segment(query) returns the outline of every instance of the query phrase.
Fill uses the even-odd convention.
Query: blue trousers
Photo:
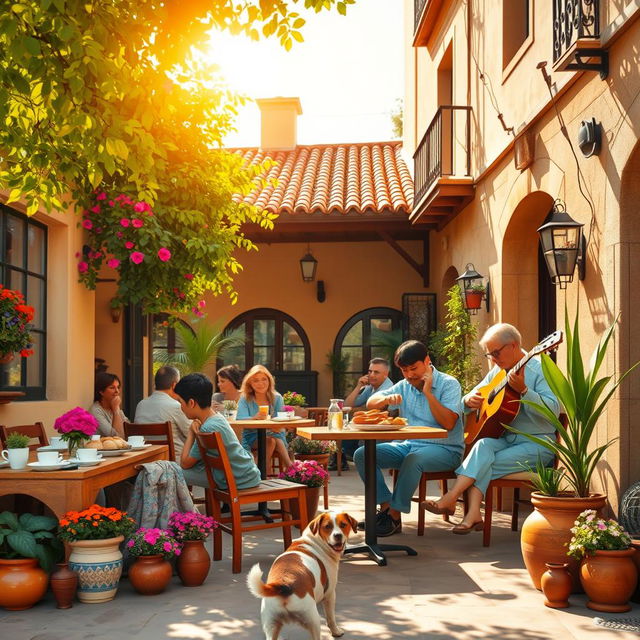
[[[547,466],[551,466],[554,458],[553,454],[545,448],[529,440],[524,436],[513,434],[508,434],[500,438],[483,438],[476,443],[462,463],[456,470],[456,475],[462,475],[475,479],[475,485],[484,495],[491,480],[513,473],[525,471],[522,465],[534,467],[539,459]],[[548,435],[549,440],[554,436]]]
[[[407,440],[376,444],[376,493],[378,505],[389,501],[391,508],[404,513],[409,513],[411,508],[411,499],[419,483],[423,471],[441,471],[452,470],[460,463],[462,456],[462,450],[456,452],[455,448],[434,443],[422,443],[418,444],[414,441]],[[399,469],[397,481],[393,494],[386,485],[381,469]],[[364,447],[359,447],[354,454],[354,462],[360,476],[364,480]]]

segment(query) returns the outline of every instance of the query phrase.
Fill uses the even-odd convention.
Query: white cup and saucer
[[[79,448],[76,452],[76,458],[72,461],[80,466],[94,466],[98,464],[102,461],[102,457],[97,449],[93,448]]]
[[[29,467],[40,471],[50,471],[57,470],[69,465],[69,461],[63,459],[57,451],[37,450],[37,462],[33,462],[28,464]]]
[[[127,442],[131,446],[132,450],[140,450],[146,447],[145,440],[144,436],[140,435],[133,435],[128,437]]]

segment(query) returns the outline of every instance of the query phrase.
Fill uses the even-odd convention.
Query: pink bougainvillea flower
[[[81,252],[76,252],[75,254],[75,258],[79,258],[81,254],[79,253]]]
[[[101,212],[101,209],[99,205],[96,205],[90,209],[91,212],[96,213],[96,214]]]
[[[125,242],[125,246],[127,249],[131,249],[136,245],[132,242],[130,241],[126,241],[128,242]]]
[[[124,234],[120,231],[119,231],[115,233],[117,234],[116,235],[119,239],[123,238]]]
[[[93,228],[93,224],[91,220],[85,218],[82,222],[82,225],[84,228],[89,230]]]
[[[147,202],[143,201],[139,201],[141,202],[137,202],[134,206],[134,211],[135,211],[139,213],[144,212],[150,210],[150,206]]]
[[[200,309],[204,308],[206,306],[206,302],[203,300],[199,300],[197,304]]]
[[[131,221],[132,226],[136,228],[141,228],[143,225],[144,224],[142,220],[135,218]]]
[[[130,258],[133,263],[135,264],[139,264],[143,262],[144,258],[144,254],[140,252],[136,251],[130,254]]]
[[[107,196],[106,197],[106,193],[102,192],[103,193],[98,194],[96,198],[99,201],[105,200]]]
[[[129,227],[130,223],[130,220],[126,218],[122,218],[120,221],[120,225],[123,227]]]
[[[168,261],[171,257],[171,252],[167,249],[163,247],[158,252],[158,256],[160,260],[164,262]]]
[[[119,260],[115,258],[112,258],[107,261],[107,266],[111,268],[116,269],[120,266],[120,260]]]
[[[77,267],[79,272],[82,273],[86,273],[88,270],[88,266],[87,262],[83,261],[82,261],[78,263]]]
[[[189,273],[185,274],[184,273],[184,278],[188,280],[193,280],[194,276],[193,274]]]
[[[108,202],[109,206],[113,207],[115,204],[116,203],[112,200],[108,200],[110,201]]]

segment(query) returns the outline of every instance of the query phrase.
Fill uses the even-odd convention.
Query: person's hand
[[[199,431],[201,426],[201,421],[198,419],[194,419],[191,424],[190,427],[191,432],[195,435],[200,432]]]
[[[430,394],[433,382],[433,372],[430,366],[428,366],[423,376],[422,375],[423,386],[422,390],[425,395]]]
[[[387,406],[394,405],[398,405],[402,403],[402,395],[400,394],[392,394],[390,395],[385,397],[386,404]]]
[[[120,409],[121,403],[122,400],[120,395],[116,395],[112,398],[111,403],[111,408],[114,413],[115,413]]]
[[[252,419],[257,420],[266,420],[270,418],[269,413],[265,414],[259,411],[259,412],[252,417]]]
[[[482,395],[478,391],[474,395],[470,396],[465,400],[465,404],[472,409],[479,409],[482,405],[484,400]]]
[[[366,386],[369,384],[369,380],[368,375],[362,375],[358,380],[357,384],[360,386]]]
[[[516,372],[512,369],[507,375],[507,380],[510,387],[519,394],[523,394],[527,389],[524,377],[524,373],[525,371],[524,367],[521,367],[520,371]]]

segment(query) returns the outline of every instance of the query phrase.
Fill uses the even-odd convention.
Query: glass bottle
[[[343,416],[342,411],[339,405],[339,399],[330,399],[330,405],[328,409],[328,426],[329,430],[342,430],[343,426]]]

